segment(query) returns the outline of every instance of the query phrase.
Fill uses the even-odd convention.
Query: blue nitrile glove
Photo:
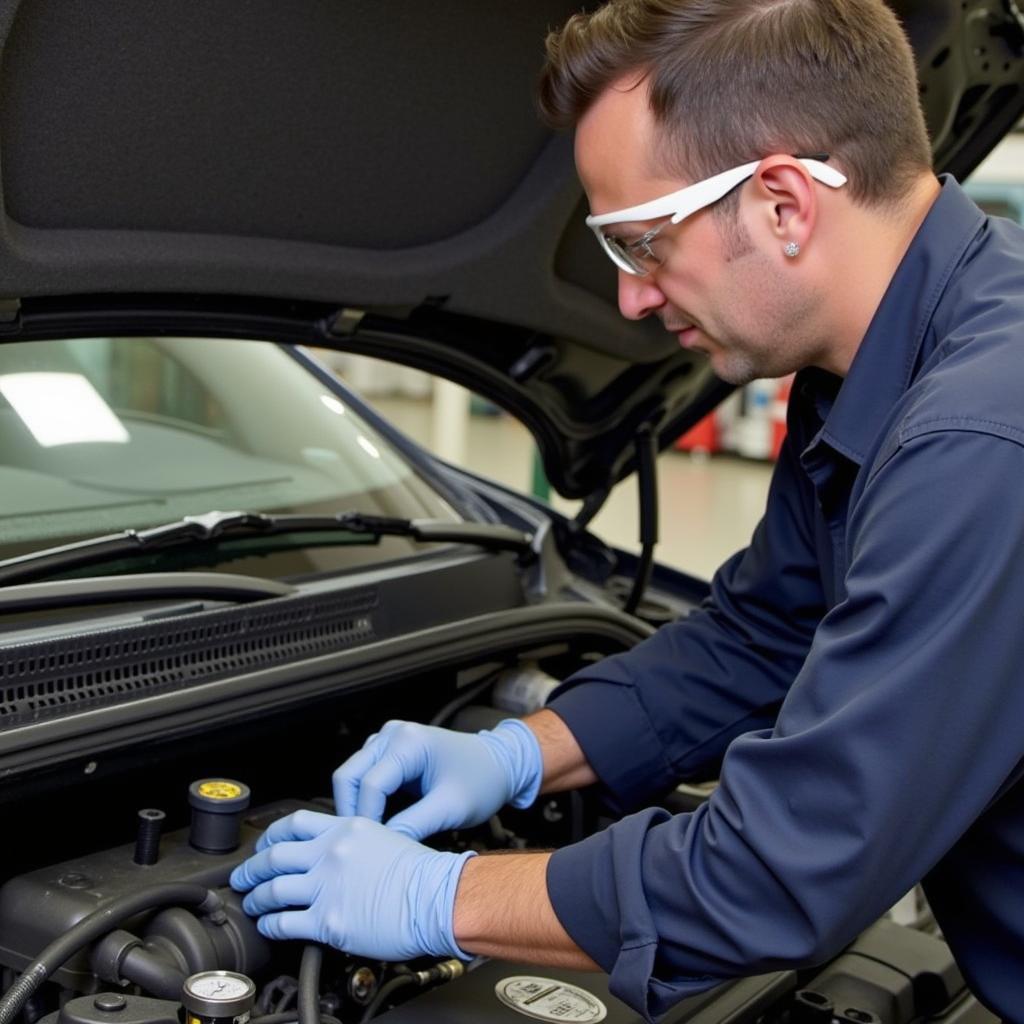
[[[403,961],[424,955],[469,958],[456,944],[453,931],[454,900],[462,867],[473,852],[458,854],[434,851],[381,824],[359,817],[342,818],[303,809],[272,824],[257,842],[257,852],[231,872],[230,885],[239,892],[249,891],[242,904],[247,914],[258,918],[259,933],[271,939],[302,939],[331,945],[350,954],[388,961]]]
[[[518,719],[506,719],[493,729],[470,734],[408,722],[390,721],[333,773],[333,785],[336,810],[342,816],[358,815],[381,821],[387,797],[404,786],[419,785],[419,801],[389,819],[387,825],[418,840],[443,830],[481,824],[508,803],[521,809],[534,802],[542,780],[543,766],[539,742],[531,729]]]

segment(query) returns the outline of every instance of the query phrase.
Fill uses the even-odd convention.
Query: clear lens
[[[615,265],[626,272],[635,276],[645,276],[649,271],[640,260],[638,255],[618,237],[611,235],[607,235],[599,231],[597,234],[602,246]]]
[[[663,264],[663,260],[656,255],[651,244],[669,222],[667,221],[645,233],[642,237],[629,243],[614,235],[607,235],[600,231],[597,233],[602,245],[614,263],[621,269],[635,276],[645,276]]]

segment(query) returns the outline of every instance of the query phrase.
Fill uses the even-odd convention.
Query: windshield
[[[0,558],[124,529],[141,529],[214,510],[325,514],[348,511],[408,518],[460,518],[377,432],[283,348],[268,342],[176,337],[75,339],[0,344]],[[386,538],[377,546],[318,547],[305,537],[299,545],[281,542],[282,551],[229,561],[224,571],[280,576],[329,570],[408,555],[422,547],[402,538]],[[218,566],[217,548],[210,548],[210,567]],[[93,572],[126,571],[122,564]]]

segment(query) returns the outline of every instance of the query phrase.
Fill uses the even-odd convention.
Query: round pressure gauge
[[[215,1021],[230,1021],[236,1024],[246,1024],[255,1001],[256,990],[253,981],[243,974],[218,970],[200,972],[190,976],[184,982],[181,1001],[188,1013],[188,1024],[208,1024]]]

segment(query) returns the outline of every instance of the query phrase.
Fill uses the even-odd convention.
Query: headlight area
[[[0,904],[0,1024],[362,1024],[385,1014],[391,1024],[513,1024],[522,1018],[553,1022],[640,1024],[640,1016],[609,993],[606,977],[554,968],[531,968],[495,960],[384,962],[262,937],[227,881],[233,868],[253,852],[258,838],[273,821],[302,808],[331,813],[330,772],[389,718],[401,717],[472,731],[540,707],[558,681],[588,663],[627,647],[630,641],[594,626],[574,635],[549,622],[530,642],[511,649],[508,630],[457,662],[398,675],[384,668],[377,687],[347,692],[340,678],[334,693],[270,714],[224,721],[62,765],[0,784],[5,836]],[[881,922],[839,959],[814,972],[783,971],[732,982],[680,1003],[664,1020],[763,1024],[836,1019],[872,1022],[918,1019],[913,1000],[893,1016],[875,1012],[900,1003],[915,974],[940,977],[949,952],[936,937]],[[573,792],[542,798],[528,810],[506,809],[479,827],[439,834],[427,842],[441,850],[490,852],[553,848],[584,838],[610,821],[596,794]],[[973,1020],[978,1006],[951,980],[931,1002],[949,1009],[948,1021]],[[879,983],[878,962],[900,961]],[[388,816],[404,804],[399,795],[388,806]]]

